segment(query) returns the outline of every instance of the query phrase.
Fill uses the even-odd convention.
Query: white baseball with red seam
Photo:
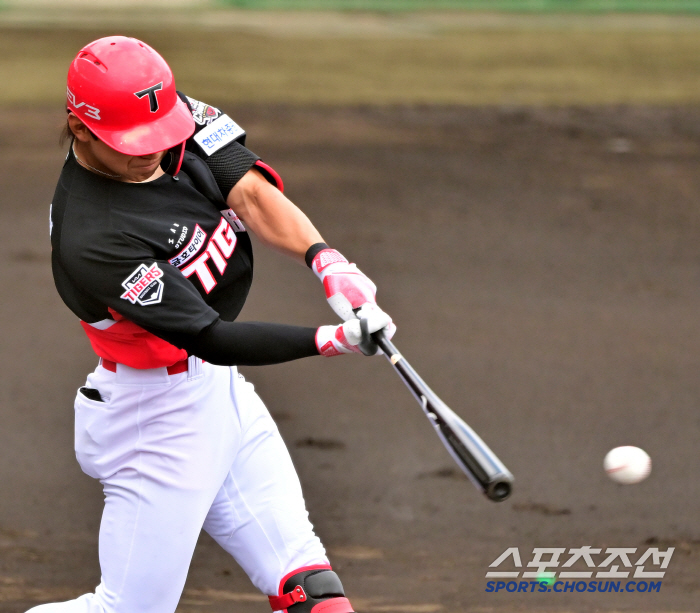
[[[651,471],[651,458],[645,451],[640,448],[632,446],[622,446],[613,449],[606,454],[604,461],[604,468],[609,477],[614,481],[623,484],[633,484],[638,483],[648,477]]]
[[[315,256],[312,262],[312,270],[323,283],[328,303],[337,315],[346,321],[355,318],[354,310],[367,303],[376,304],[376,285],[353,264],[349,262],[344,256],[334,249],[324,249]]]

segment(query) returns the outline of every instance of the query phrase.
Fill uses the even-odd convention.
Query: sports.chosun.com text
[[[538,581],[487,581],[485,592],[498,592],[502,591],[523,593],[544,592],[567,593],[580,592],[660,592],[662,581],[628,581],[624,582],[620,581]]]

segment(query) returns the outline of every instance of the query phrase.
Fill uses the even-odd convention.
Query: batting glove
[[[328,357],[351,353],[362,353],[358,345],[363,341],[368,341],[367,336],[363,337],[363,327],[365,327],[368,335],[383,329],[388,340],[392,338],[396,330],[390,316],[374,305],[369,305],[358,311],[358,315],[365,323],[361,325],[361,319],[355,318],[336,326],[322,326],[318,328],[316,335],[316,344],[319,354]],[[381,353],[380,349],[377,354]]]
[[[314,272],[323,283],[328,303],[337,315],[345,321],[356,318],[355,310],[368,303],[376,305],[376,285],[353,264],[349,263],[345,257],[334,249],[323,249],[313,258],[311,267]]]

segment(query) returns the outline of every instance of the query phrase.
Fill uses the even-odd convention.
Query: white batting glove
[[[368,303],[376,305],[376,285],[353,264],[349,263],[347,259],[334,249],[323,249],[313,258],[311,267],[314,272],[323,283],[328,303],[337,315],[345,321],[356,318],[355,310]]]
[[[336,326],[322,326],[318,328],[316,336],[316,345],[320,355],[327,357],[351,353],[362,353],[358,346],[363,339],[360,319],[355,318]],[[368,305],[358,312],[357,316],[367,320],[367,328],[369,335],[382,329],[389,340],[394,335],[396,328],[389,315],[377,307]]]

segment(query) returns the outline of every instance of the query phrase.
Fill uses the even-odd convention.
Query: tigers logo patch
[[[119,297],[128,301],[133,304],[138,304],[145,306],[160,303],[163,295],[164,284],[161,278],[163,274],[157,263],[153,263],[150,267],[145,264],[141,264],[129,277],[122,282],[122,286],[127,290]]]
[[[194,121],[198,124],[204,126],[209,124],[221,115],[221,111],[209,105],[189,97],[187,97],[190,104]]]

